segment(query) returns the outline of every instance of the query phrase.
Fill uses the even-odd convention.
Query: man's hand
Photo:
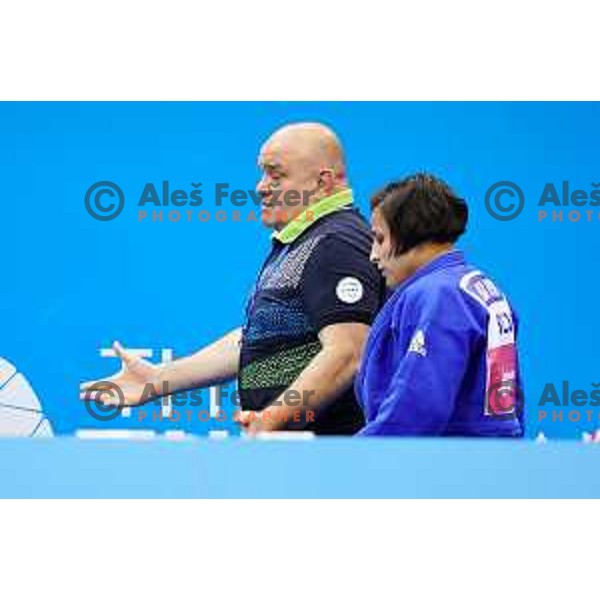
[[[114,342],[113,347],[116,354],[122,361],[121,370],[104,380],[89,381],[80,385],[80,396],[82,400],[101,402],[107,405],[117,405],[122,402],[125,406],[138,405],[160,395],[162,389],[161,374],[161,368],[126,351],[119,342]],[[123,393],[121,399],[113,393],[107,393],[116,387]],[[106,381],[106,386],[101,385],[98,381]]]
[[[116,341],[112,347],[122,362],[121,370],[102,381],[106,384],[100,384],[98,380],[82,383],[80,390],[80,399],[101,402],[108,405],[118,405],[135,406],[151,400],[166,393],[173,393],[183,390],[207,387],[232,379],[237,375],[240,353],[241,328],[236,328],[210,345],[189,356],[161,365],[155,365],[128,352]],[[162,388],[167,383],[168,390]]]
[[[270,417],[269,411],[256,411],[248,410],[235,412],[234,419],[241,425],[243,432],[250,436],[253,436],[259,433],[269,432],[277,429],[273,421]]]

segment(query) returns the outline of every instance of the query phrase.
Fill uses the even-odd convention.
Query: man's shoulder
[[[319,220],[309,229],[310,237],[314,236],[319,238],[321,244],[333,249],[338,248],[342,249],[350,247],[354,247],[365,252],[370,253],[372,238],[369,226],[365,219],[358,210],[350,208],[341,210],[326,216]]]

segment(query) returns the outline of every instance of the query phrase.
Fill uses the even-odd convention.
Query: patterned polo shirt
[[[371,324],[384,299],[385,287],[380,275],[369,259],[372,240],[370,230],[365,220],[354,207],[351,190],[345,190],[316,202],[272,237],[272,248],[260,271],[246,308],[246,322],[243,328],[238,386],[242,409],[261,410],[287,389],[321,350],[318,334],[326,326],[338,323],[356,322]],[[351,387],[315,415],[314,422],[304,426],[320,434],[351,434],[360,429],[365,421]]]

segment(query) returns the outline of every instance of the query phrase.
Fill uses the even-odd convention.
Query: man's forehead
[[[278,168],[282,167],[281,162],[276,157],[268,155],[263,155],[261,154],[258,159],[258,166],[264,169],[269,168],[271,169]]]
[[[266,143],[261,149],[258,159],[258,164],[263,168],[280,168],[287,162],[286,160],[287,156],[284,148],[279,145]]]
[[[283,165],[283,161],[278,153],[272,152],[261,152],[258,157],[258,166],[264,169],[280,169]]]

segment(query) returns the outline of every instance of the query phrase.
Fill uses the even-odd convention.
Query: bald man
[[[256,188],[262,199],[261,218],[263,224],[273,230],[271,250],[260,271],[246,309],[245,324],[192,355],[158,367],[132,356],[116,342],[115,349],[123,362],[123,369],[111,380],[123,390],[126,404],[133,405],[150,400],[147,383],[153,383],[158,394],[166,380],[171,391],[206,387],[237,378],[242,411],[237,419],[249,434],[280,429],[307,429],[319,434],[353,434],[362,427],[364,419],[353,393],[352,384],[371,323],[383,300],[384,284],[370,260],[371,236],[369,227],[353,205],[341,144],[331,129],[317,123],[300,123],[286,126],[275,132],[261,148],[258,163],[263,175]],[[82,398],[86,398],[93,381],[82,385]]]

